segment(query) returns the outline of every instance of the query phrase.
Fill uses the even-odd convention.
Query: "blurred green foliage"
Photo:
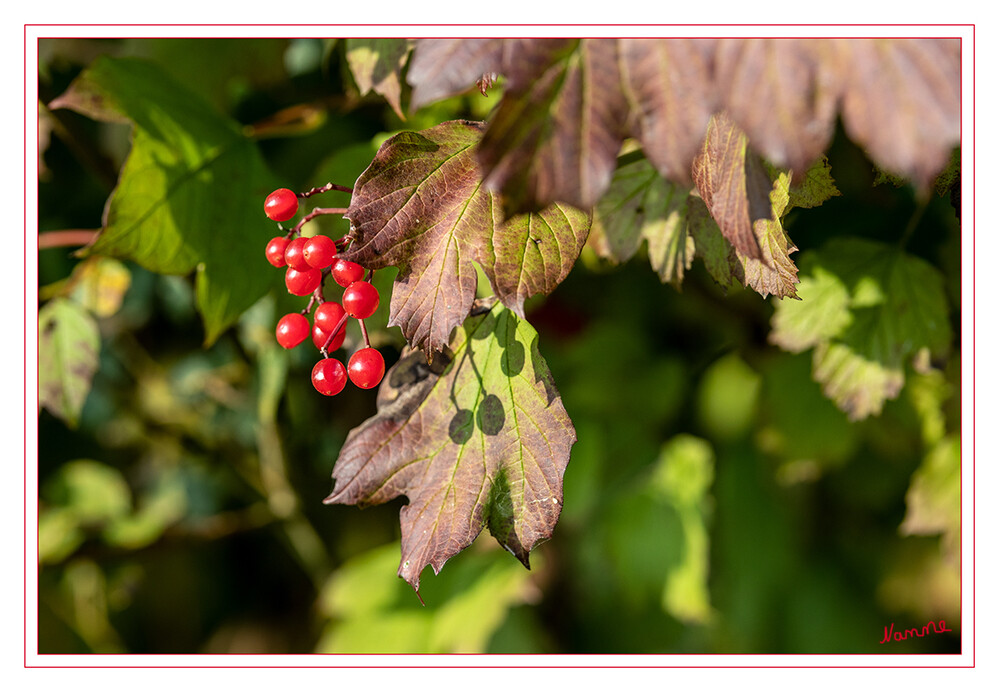
[[[588,251],[553,296],[529,301],[527,313],[579,436],[565,478],[564,511],[553,538],[534,552],[530,572],[486,536],[421,583],[424,606],[398,576],[400,502],[368,509],[325,505],[332,465],[348,432],[374,412],[374,394],[350,387],[334,400],[317,397],[310,386],[311,352],[282,350],[273,340],[275,318],[300,302],[279,290],[268,293],[208,346],[196,305],[194,275],[157,275],[131,262],[77,257],[70,246],[39,251],[40,330],[57,310],[61,327],[86,324],[61,340],[70,358],[83,359],[90,343],[96,361],[68,369],[91,382],[84,401],[46,405],[39,413],[39,652],[44,653],[334,652],[647,653],[955,652],[960,650],[960,358],[906,364],[906,387],[875,417],[851,423],[813,381],[811,353],[785,353],[767,340],[774,306],[748,290],[721,290],[696,261],[678,291],[660,282],[642,252],[623,267],[609,266]],[[46,105],[99,55],[143,56],[251,133],[268,168],[283,186],[304,190],[330,181],[350,186],[388,135],[454,118],[484,118],[498,98],[475,93],[430,106],[405,121],[375,92],[362,97],[347,72],[344,42],[310,40],[78,40],[41,41],[38,88]],[[788,214],[784,225],[804,255],[849,229],[851,234],[904,248],[944,274],[954,332],[960,320],[959,223],[948,199],[934,196],[924,208],[908,187],[879,184],[864,154],[839,135],[828,157],[842,197]],[[40,232],[97,228],[130,143],[128,128],[40,108]],[[918,627],[945,618],[953,633],[881,645],[884,626]],[[387,300],[367,326],[391,365],[403,345],[397,329],[386,329]],[[309,232],[343,233],[342,220],[324,217]],[[243,271],[269,272],[260,246],[260,263]],[[329,205],[345,205],[345,196],[332,192]],[[391,271],[378,276],[386,296]]]

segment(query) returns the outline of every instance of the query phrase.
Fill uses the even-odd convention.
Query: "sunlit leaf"
[[[666,611],[678,619],[691,623],[706,623],[714,614],[711,606],[708,582],[710,562],[710,549],[709,522],[711,513],[710,490],[714,476],[715,453],[706,441],[689,435],[677,435],[664,445],[653,471],[652,486],[674,507],[682,526],[684,549],[680,564],[670,569],[662,592],[662,602]]]
[[[392,544],[369,551],[350,560],[335,572],[322,590],[319,606],[330,621],[316,646],[319,653],[428,653],[432,654],[479,653],[485,650],[492,636],[514,606],[524,603],[532,592],[529,574],[514,562],[503,559],[499,551],[485,549],[469,555],[464,569],[449,570],[424,588],[425,606],[421,605],[391,571],[398,560],[398,545]]]
[[[837,100],[838,72],[828,43],[811,39],[747,39],[715,41],[714,80],[723,108],[747,135],[754,149],[772,163],[801,174],[824,152],[832,136]]]
[[[412,106],[414,110],[440,99],[470,90],[484,74],[502,72],[508,55],[517,48],[517,41],[510,39],[488,38],[484,39],[422,39],[416,42],[410,66],[407,73],[407,81],[413,85]]]
[[[681,185],[690,185],[690,164],[704,140],[705,132],[710,116],[716,111],[717,99],[711,75],[711,56],[715,40],[619,39],[623,87],[631,104],[632,134],[641,144],[648,158],[665,179]]]
[[[362,96],[372,91],[384,97],[399,117],[404,118],[402,103],[402,87],[401,72],[409,54],[410,46],[407,39],[391,38],[346,38],[346,59]]]
[[[638,251],[643,241],[647,243],[649,261],[663,282],[669,282],[678,288],[693,259],[694,251],[693,239],[688,235],[686,213],[689,190],[665,181],[646,159],[637,159],[618,167],[608,191],[601,199],[595,213],[599,221],[599,247],[601,254],[617,262],[627,261]]]
[[[38,316],[38,387],[39,405],[71,425],[76,425],[90,389],[93,376],[97,369],[100,346],[100,335],[96,321],[81,305],[64,298],[55,298],[41,307]]]
[[[610,183],[627,124],[627,104],[622,93],[616,42],[606,40],[548,39],[521,43],[503,68],[508,81],[502,101],[490,121],[477,152],[486,186],[503,194],[503,216],[542,209],[559,201],[584,209],[593,206]]]
[[[526,566],[532,547],[550,536],[561,510],[563,473],[576,436],[537,344],[537,334],[525,321],[498,305],[489,312],[469,318],[450,343],[448,353],[427,366],[425,355],[412,351],[387,373],[379,393],[379,412],[349,434],[333,469],[334,489],[325,502],[367,506],[405,495],[410,501],[401,511],[402,559],[398,574],[418,590],[421,572],[429,564],[438,573],[447,560],[469,545],[484,527]]]
[[[880,412],[884,400],[896,397],[904,385],[904,362],[924,348],[935,354],[944,354],[950,343],[947,303],[940,274],[932,265],[888,245],[856,238],[843,238],[832,241],[808,258],[809,276],[801,302],[777,304],[772,324],[771,340],[792,352],[814,347],[814,375],[829,396],[855,420]]]
[[[480,265],[502,303],[523,317],[523,302],[530,296],[549,293],[568,275],[585,241],[590,225],[589,215],[559,204],[536,214],[520,215],[503,221],[498,198],[484,188],[473,152],[481,134],[482,124],[465,121],[451,121],[421,132],[404,132],[389,139],[357,182],[346,216],[351,220],[355,239],[346,256],[372,269],[396,265],[400,271],[393,288],[389,325],[398,325],[410,343],[430,353],[444,348],[453,329],[464,321],[475,297],[477,281],[474,262]]]
[[[944,550],[956,559],[959,550],[961,529],[961,443],[959,435],[949,435],[932,448],[913,475],[906,497],[906,514],[899,530],[905,535],[926,535],[943,534],[945,543]]]
[[[780,172],[772,183],[763,164],[747,149],[745,137],[731,121],[723,117],[712,118],[704,149],[695,161],[693,177],[704,204],[692,202],[689,210],[690,230],[697,252],[714,278],[725,287],[736,281],[752,288],[763,296],[796,297],[797,268],[789,255],[797,250],[784,231],[781,219],[787,210],[789,201],[789,175]],[[709,212],[711,219],[706,218],[704,211]]]
[[[133,127],[132,147],[107,208],[103,229],[89,252],[133,260],[153,272],[182,275],[197,270],[197,304],[205,325],[207,343],[212,341],[281,277],[269,271],[261,251],[275,229],[262,212],[262,199],[275,186],[254,143],[243,136],[238,124],[221,116],[151,63],[133,59],[99,58],[71,85],[69,90],[49,105],[53,108],[70,108],[95,119],[130,123]]]
[[[873,159],[883,167],[909,177],[923,188],[928,188],[950,159],[952,150],[961,140],[961,41],[956,39],[844,39],[835,42],[836,60],[841,61],[844,78],[842,101],[843,126],[850,137],[866,148]]]

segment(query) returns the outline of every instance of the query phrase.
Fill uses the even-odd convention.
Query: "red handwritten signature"
[[[896,641],[903,641],[912,637],[923,637],[932,632],[938,634],[944,632],[948,632],[953,631],[946,627],[945,620],[940,620],[938,624],[930,621],[920,629],[914,628],[894,632],[894,623],[884,628],[885,633],[883,638],[880,643],[883,644],[893,640]]]

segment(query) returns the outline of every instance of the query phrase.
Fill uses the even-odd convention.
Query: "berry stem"
[[[345,313],[340,319],[335,328],[331,332],[322,348],[321,347],[320,352],[324,358],[328,357],[327,349],[337,334],[343,329],[347,319],[349,316]]]
[[[301,229],[303,225],[317,216],[335,214],[342,214],[346,212],[346,208],[315,208],[308,214],[301,219],[295,226],[293,230],[295,234],[301,234]]]
[[[298,197],[303,198],[307,198],[313,195],[324,193],[333,190],[345,192],[352,194],[354,189],[348,187],[337,185],[333,183],[328,183],[321,187],[315,187],[305,192],[298,193]]]
[[[365,347],[370,347],[370,342],[367,330],[363,319],[358,320],[362,334]]]

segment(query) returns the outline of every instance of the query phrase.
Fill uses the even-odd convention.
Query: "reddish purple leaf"
[[[402,553],[399,575],[418,590],[422,571],[428,564],[438,573],[446,561],[472,543],[484,527],[527,567],[532,547],[551,536],[562,507],[562,478],[576,434],[537,346],[537,333],[527,323],[499,305],[489,311],[469,318],[452,339],[447,350],[428,364],[424,354],[410,350],[386,375],[378,395],[378,413],[349,434],[333,470],[334,489],[325,502],[365,506],[383,503],[405,494],[410,502],[401,509]]]
[[[403,132],[384,143],[370,166],[358,179],[346,217],[352,221],[354,241],[346,257],[373,269],[396,265],[400,270],[392,291],[389,324],[399,326],[409,342],[430,354],[446,346],[452,330],[466,319],[475,296],[477,279],[474,262],[480,265],[502,303],[523,317],[523,303],[528,297],[550,292],[567,276],[581,250],[589,230],[590,216],[565,205],[555,205],[536,214],[521,215],[502,221],[498,197],[484,188],[473,152],[482,132],[482,123],[451,121],[418,133]]]

